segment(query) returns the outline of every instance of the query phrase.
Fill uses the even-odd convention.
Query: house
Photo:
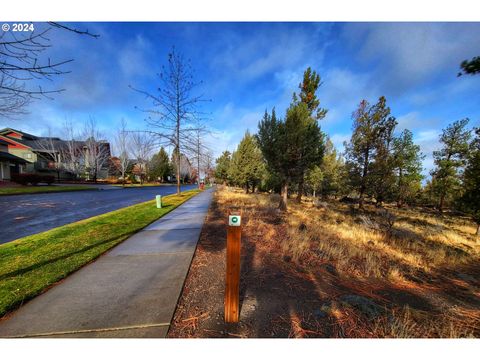
[[[27,162],[23,159],[16,156],[8,152],[8,148],[9,142],[4,140],[0,138],[0,181],[5,181],[11,179],[11,173],[23,173]]]
[[[11,169],[13,173],[19,173],[48,172],[56,174],[59,179],[71,179],[81,176],[88,180],[92,178],[103,179],[108,177],[110,155],[110,144],[103,140],[93,141],[89,139],[82,141],[73,140],[69,141],[63,140],[57,137],[40,137],[25,132],[10,128],[0,129],[0,138],[6,145],[6,153],[17,158],[18,168],[15,164]],[[23,160],[24,165],[20,164],[19,160]],[[96,171],[91,171],[93,167]]]

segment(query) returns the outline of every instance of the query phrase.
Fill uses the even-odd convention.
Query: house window
[[[32,159],[32,154],[30,153],[24,153],[24,158],[27,159]]]

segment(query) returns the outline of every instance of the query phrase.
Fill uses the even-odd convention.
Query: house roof
[[[68,141],[63,140],[57,137],[41,137],[26,133],[15,129],[9,128],[5,128],[0,131],[0,139],[8,143],[20,145],[29,148],[33,151],[41,153],[42,152],[46,152],[48,153],[51,146],[50,142],[52,142],[54,150],[65,150],[68,146]],[[104,140],[97,140],[98,145],[110,149],[110,145],[108,141]],[[74,142],[76,147],[83,147],[87,145],[87,141],[75,140]],[[22,138],[12,137],[6,135],[12,132],[22,135]]]
[[[5,160],[10,161],[16,163],[25,164],[28,162],[21,158],[6,152],[1,152],[0,150],[0,160]]]
[[[1,130],[0,131],[0,135],[5,135],[11,132],[14,132],[20,134],[26,139],[33,140],[37,139],[37,136],[31,134],[18,130],[11,128],[5,128]]]
[[[0,134],[0,140],[2,140],[6,142],[8,144],[20,145],[22,147],[29,147],[29,146],[24,144],[17,139],[11,138]]]

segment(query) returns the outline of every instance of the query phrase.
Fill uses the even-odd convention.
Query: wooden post
[[[227,231],[227,247],[226,276],[225,299],[225,322],[230,323],[234,323],[239,321],[239,296],[240,274],[240,259],[241,237],[241,216],[237,215],[229,215],[229,223]]]

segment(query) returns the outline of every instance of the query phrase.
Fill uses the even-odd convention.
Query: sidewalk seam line
[[[108,257],[112,258],[115,257],[119,257],[126,256],[124,257],[137,256],[156,256],[161,255],[180,254],[185,254],[193,252],[190,250],[186,250],[184,251],[176,251],[166,252],[146,253],[141,253],[127,254],[123,254],[111,255]]]
[[[170,326],[170,323],[160,323],[156,324],[150,324],[136,325],[121,327],[108,328],[92,329],[65,331],[45,333],[27,334],[11,336],[7,336],[3,338],[19,338],[34,337],[49,336],[60,335],[71,334],[88,333],[108,331],[113,331],[126,330],[135,329],[150,328],[155,327]]]

